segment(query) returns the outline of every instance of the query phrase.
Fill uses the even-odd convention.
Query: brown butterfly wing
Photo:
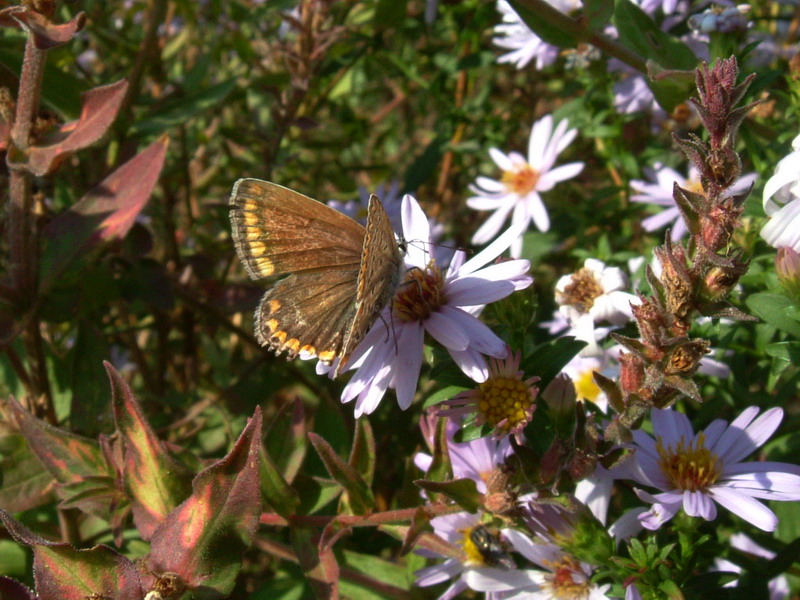
[[[345,266],[358,269],[361,262],[361,254],[366,231],[364,227],[345,215],[313,199],[273,183],[254,179],[240,179],[234,186],[229,203],[234,242],[238,253],[248,272],[253,279],[302,271]]]
[[[340,360],[334,372],[334,378],[346,364],[350,355],[376,320],[385,306],[389,303],[400,281],[404,267],[403,258],[398,246],[390,220],[377,196],[371,195],[369,202],[367,227],[361,257],[361,262],[357,280],[357,290],[355,302],[355,316],[345,338]]]
[[[329,270],[297,273],[278,281],[263,297],[255,313],[255,331],[258,342],[279,354],[287,351],[287,359],[294,359],[301,351],[309,356],[315,356],[328,365],[341,354],[346,333],[350,330],[355,312],[354,282],[358,272],[352,269],[334,268]]]
[[[279,354],[286,352],[288,360],[294,358],[302,351],[329,364],[339,355],[356,313],[357,284],[366,229],[345,215],[319,202],[276,184],[255,179],[241,179],[235,185],[230,199],[233,236],[238,253],[252,279],[285,274],[290,274],[275,284],[263,297],[255,313],[255,332],[259,342]]]

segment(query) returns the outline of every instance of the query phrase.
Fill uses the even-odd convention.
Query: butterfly
[[[402,251],[385,210],[377,196],[370,196],[366,227],[329,206],[277,184],[246,177],[235,183],[229,202],[233,236],[237,252],[252,280],[286,274],[266,292],[255,311],[255,334],[258,342],[279,354],[286,352],[289,360],[301,355],[305,358],[316,357],[325,364],[331,364],[338,358],[332,377],[337,376],[347,363],[349,357],[391,299],[405,271]]]

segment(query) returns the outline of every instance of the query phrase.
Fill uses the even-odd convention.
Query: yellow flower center
[[[501,180],[508,191],[521,196],[527,195],[531,191],[535,190],[539,177],[539,173],[528,164],[526,163],[511,171],[504,171],[502,175]]]
[[[533,399],[529,386],[524,382],[514,378],[502,377],[492,377],[479,385],[480,397],[478,404],[478,409],[484,421],[500,432],[509,432],[529,421],[532,413]]]
[[[593,376],[595,371],[592,369],[582,371],[574,381],[574,385],[577,397],[593,402],[596,402],[601,392],[601,390],[595,381]]]
[[[570,305],[574,307],[581,313],[587,313],[593,305],[595,299],[599,297],[604,293],[600,283],[593,272],[587,268],[583,268],[572,275],[570,283],[566,286],[564,290],[558,293],[559,302],[563,305]]]
[[[471,535],[474,528],[469,528],[458,531],[462,534],[462,546],[467,559],[464,564],[474,566],[484,566],[485,562],[483,554],[473,540]]]
[[[446,301],[444,294],[444,278],[440,269],[432,260],[425,269],[413,268],[408,270],[394,297],[393,308],[395,317],[402,322],[411,322],[425,320]]]
[[[552,598],[567,600],[585,600],[589,598],[591,591],[589,580],[582,571],[577,561],[568,555],[556,562],[548,562],[547,567],[552,571],[552,575],[547,575],[544,586],[550,593]]]
[[[683,437],[675,448],[670,447],[665,448],[661,439],[657,438],[657,451],[659,455],[659,465],[672,484],[679,490],[698,491],[705,491],[718,480],[721,475],[721,468],[719,457],[705,447],[705,433],[700,433],[695,440],[687,444]]]

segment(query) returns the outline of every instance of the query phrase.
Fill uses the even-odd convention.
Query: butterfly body
[[[276,184],[255,179],[240,179],[234,186],[230,200],[233,235],[237,252],[252,279],[285,275],[264,295],[255,313],[255,332],[258,342],[279,354],[286,352],[288,358],[316,356],[327,365],[339,359],[334,372],[334,378],[345,365],[350,355],[389,302],[400,281],[404,268],[403,259],[386,212],[376,196],[370,198],[366,228],[347,216],[322,203]]]

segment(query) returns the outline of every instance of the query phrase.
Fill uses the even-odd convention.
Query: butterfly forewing
[[[273,183],[254,179],[241,179],[234,186],[230,200],[233,235],[238,254],[253,279],[307,270],[340,266],[360,266],[365,228],[340,212],[301,194]]]
[[[345,338],[341,359],[335,370],[334,377],[344,367],[349,356],[390,301],[398,285],[404,269],[403,259],[390,220],[377,196],[373,195],[369,199],[368,219],[358,275],[354,320]]]

